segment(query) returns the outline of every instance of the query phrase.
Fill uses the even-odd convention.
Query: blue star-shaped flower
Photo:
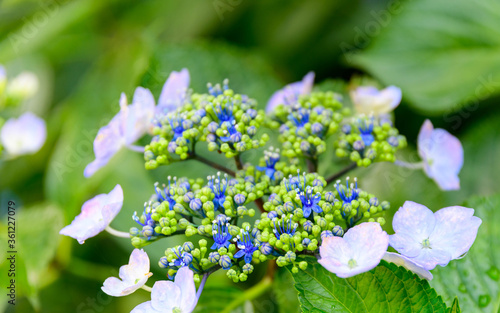
[[[259,244],[254,245],[252,236],[248,231],[244,231],[242,230],[240,235],[238,237],[238,248],[240,249],[234,256],[235,260],[239,258],[244,257],[244,260],[247,264],[251,262],[253,257],[253,253],[258,249]]]
[[[307,187],[306,191],[301,193],[299,197],[302,203],[302,206],[304,217],[309,217],[312,212],[313,211],[317,213],[321,213],[322,209],[318,204],[321,199],[321,194],[317,193],[314,195],[311,187]]]

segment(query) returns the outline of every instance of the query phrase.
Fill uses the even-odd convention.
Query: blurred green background
[[[130,96],[137,85],[149,87],[157,97],[170,70],[190,69],[193,90],[203,92],[207,82],[219,82],[229,77],[232,89],[256,98],[262,109],[272,93],[287,83],[298,80],[310,70],[316,72],[316,82],[346,94],[352,78],[371,76],[383,86],[392,84],[403,88],[403,102],[395,112],[397,128],[408,138],[409,147],[399,155],[404,160],[416,161],[415,141],[420,125],[429,117],[436,127],[444,128],[461,139],[465,152],[465,163],[460,176],[462,190],[442,193],[422,172],[398,168],[391,164],[379,164],[355,171],[362,188],[392,202],[392,213],[407,199],[422,203],[434,210],[451,205],[458,205],[473,195],[488,196],[498,192],[500,141],[500,105],[500,2],[495,0],[345,1],[334,0],[290,1],[235,0],[187,1],[174,0],[152,1],[109,0],[39,1],[3,0],[0,4],[0,63],[5,65],[10,77],[24,70],[33,71],[40,78],[41,90],[23,106],[47,120],[49,138],[40,152],[0,164],[1,240],[6,241],[6,213],[8,200],[15,200],[17,210],[17,296],[16,308],[7,305],[5,295],[7,266],[5,251],[0,251],[1,311],[14,312],[129,312],[134,306],[149,299],[149,294],[142,290],[123,298],[111,298],[101,292],[100,287],[105,278],[118,274],[119,266],[126,264],[132,248],[127,240],[115,239],[104,233],[80,245],[73,239],[58,235],[58,231],[78,214],[83,202],[98,193],[109,192],[118,182],[124,189],[124,207],[112,226],[123,231],[132,226],[131,216],[152,193],[154,181],[164,182],[167,175],[204,176],[212,172],[210,168],[192,163],[146,172],[141,156],[128,151],[121,151],[108,166],[89,179],[83,178],[83,169],[93,158],[92,143],[96,133],[119,110],[118,101],[121,91]],[[197,307],[200,312],[222,312],[226,304],[236,300],[234,312],[295,312],[299,310],[289,273],[280,270],[269,292],[255,300],[237,304],[243,292],[263,276],[265,268],[260,268],[248,282],[234,285],[220,273],[211,277]],[[463,274],[452,265],[454,284],[465,286],[459,291],[464,312],[494,312],[499,305],[498,284],[472,284],[473,276]],[[147,247],[156,279],[163,277],[156,263],[165,249],[183,238],[157,242]],[[485,219],[478,239],[486,242],[498,234],[491,226],[500,221],[497,213],[492,219]],[[321,161],[320,171],[324,174],[342,167],[329,152]],[[486,248],[485,260],[498,268],[499,254]],[[454,288],[446,290],[438,279],[435,285],[448,301],[454,294]]]

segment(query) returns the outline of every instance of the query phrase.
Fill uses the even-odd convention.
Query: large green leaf
[[[421,280],[414,274],[401,267],[382,261],[379,266],[370,271],[347,279],[339,278],[334,274],[328,271],[318,263],[309,264],[308,269],[293,275],[295,280],[295,286],[299,293],[299,298],[304,312],[386,312],[446,312],[447,307],[440,296],[431,288],[426,280]]]
[[[242,291],[238,288],[233,286],[223,285],[207,287],[204,289],[199,301],[194,312],[199,313],[222,312],[227,306],[231,302],[242,295]],[[250,301],[246,301],[240,306],[231,311],[233,313],[250,313],[254,312],[252,304]]]
[[[364,68],[387,84],[395,84],[402,88],[404,97],[417,108],[430,113],[437,113],[459,109],[459,104],[465,105],[474,100],[481,100],[500,91],[500,3],[495,0],[474,1],[460,0],[446,0],[442,1],[424,0],[422,1],[408,1],[398,6],[392,6],[381,12],[371,12],[378,17],[373,22],[377,28],[377,33],[382,29],[380,36],[374,38],[373,43],[367,50],[353,57],[354,63]],[[374,31],[371,23],[366,23],[366,27],[362,31],[365,36],[372,36]]]
[[[465,206],[470,207],[475,209],[475,215],[481,218],[483,222],[479,229],[477,239],[467,255],[461,260],[452,261],[446,268],[437,267],[433,272],[434,278],[430,283],[446,300],[458,296],[463,312],[490,312],[497,313],[500,309],[500,252],[497,248],[500,244],[500,229],[498,225],[500,222],[500,195],[490,197],[475,197],[466,202]]]

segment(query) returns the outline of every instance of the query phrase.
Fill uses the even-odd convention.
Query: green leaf
[[[353,57],[354,63],[364,68],[387,84],[395,84],[402,88],[404,97],[416,108],[426,112],[436,114],[461,108],[458,104],[465,105],[474,100],[482,100],[500,91],[500,4],[497,0],[476,1],[458,0],[448,0],[442,1],[424,0],[422,1],[409,1],[381,12],[371,12],[378,15],[378,22],[372,21],[383,30],[367,50]],[[366,33],[374,31],[366,29]]]
[[[278,268],[276,272],[275,277],[272,288],[274,295],[274,297],[278,303],[279,313],[291,313],[300,312],[300,304],[297,298],[297,291],[293,287],[293,278],[290,272],[282,268]]]
[[[232,286],[221,286],[211,286],[204,289],[199,301],[194,312],[199,313],[222,312],[227,306],[230,303],[235,299],[241,296],[242,292],[239,288]],[[238,307],[230,312],[237,313],[248,313],[253,312],[253,308],[251,302],[247,300],[243,305]]]
[[[60,239],[59,231],[63,226],[63,218],[61,210],[56,206],[49,204],[42,204],[37,206],[28,208],[16,208],[15,223],[15,238],[14,247],[5,250],[0,253],[0,269],[4,273],[6,279],[2,279],[1,287],[4,291],[10,283],[10,279],[15,279],[16,299],[16,304],[22,296],[26,296],[35,309],[39,309],[40,303],[38,297],[39,290],[52,282],[57,276],[57,271],[50,266],[50,262],[54,259]],[[12,224],[6,225],[0,222],[0,243],[2,243],[2,247],[7,247],[7,241],[13,238],[7,238],[7,226],[12,227]],[[8,257],[15,260],[12,264]],[[15,253],[8,253],[9,250],[16,251]],[[14,275],[7,277],[7,273]],[[8,273],[9,269],[14,270]]]
[[[499,312],[500,308],[500,252],[497,248],[500,244],[500,229],[498,225],[500,221],[500,195],[489,197],[473,197],[463,205],[475,209],[475,215],[481,218],[483,222],[479,229],[476,241],[463,259],[452,261],[446,268],[438,267],[433,271],[434,278],[430,284],[448,301],[457,296],[464,312]]]
[[[461,310],[459,304],[458,298],[456,297],[453,302],[451,307],[449,311],[449,313],[461,313]]]
[[[299,293],[299,299],[301,303],[303,312],[396,312],[446,312],[446,306],[441,297],[437,295],[436,291],[430,287],[427,281],[419,279],[416,275],[403,268],[381,260],[380,265],[368,272],[346,279],[340,278],[328,271],[318,263],[309,264],[307,271],[301,271],[293,275],[295,282],[295,286]]]
[[[45,270],[54,256],[60,239],[59,231],[63,228],[63,218],[61,210],[57,207],[53,205],[48,204],[22,210],[18,215],[16,223],[18,227],[17,239],[18,251],[25,261],[29,282],[36,285],[42,283],[40,279],[43,275]]]

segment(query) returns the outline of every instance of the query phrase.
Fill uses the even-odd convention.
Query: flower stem
[[[248,300],[252,300],[255,299],[266,292],[272,285],[272,279],[266,275],[261,281],[252,287],[246,290],[243,295],[238,297],[231,302],[227,306],[222,313],[228,313],[244,303]]]
[[[234,157],[237,169],[240,170],[244,169],[243,168],[242,162],[241,161],[239,153],[238,155],[237,155]]]
[[[127,148],[133,151],[140,152],[140,153],[144,153],[145,149],[145,147],[144,146],[132,145],[128,145]]]
[[[257,206],[261,212],[262,213],[266,212],[264,208],[264,203],[262,199],[263,198],[259,198],[254,201]]]
[[[197,302],[202,292],[207,279],[209,275],[208,271],[207,273],[204,274],[199,286],[199,287],[197,291],[196,296]]]
[[[398,160],[397,160],[393,163],[396,165],[407,168],[412,169],[421,169],[424,167],[424,163],[423,162],[413,163],[409,163],[404,161]]]
[[[309,173],[313,173],[317,172],[317,159],[313,158],[306,158],[306,162],[308,170]]]
[[[195,154],[193,154],[191,158],[199,161],[218,170],[226,173],[234,177],[235,177],[235,172],[232,170],[216,163],[199,155]]]
[[[114,229],[110,226],[108,225],[105,229],[107,232],[114,236],[122,238],[131,238],[130,233],[126,232],[119,231]]]
[[[338,172],[332,175],[326,179],[327,185],[335,181],[339,178],[357,167],[357,164],[354,162],[344,168]]]
[[[152,288],[146,285],[141,286],[142,289],[146,291],[151,292],[152,290]]]

